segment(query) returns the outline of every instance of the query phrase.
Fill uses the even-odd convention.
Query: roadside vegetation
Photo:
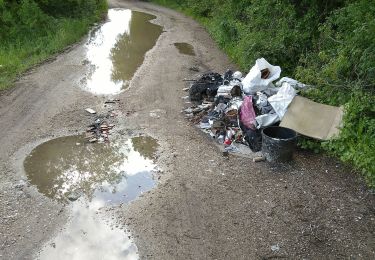
[[[88,31],[91,25],[104,17],[107,9],[107,4],[105,0],[88,0],[84,1],[78,0],[57,1],[51,0],[21,0],[17,1],[7,0],[0,0],[0,91],[10,86],[16,77],[32,66],[44,60],[53,54],[62,50],[67,46],[81,39]]]
[[[226,0],[151,0],[153,2],[179,10],[201,22],[220,46],[244,72],[249,71],[257,58],[263,57],[273,64],[281,66],[284,76],[292,77],[302,82],[317,87],[302,94],[318,102],[345,108],[344,124],[340,136],[334,140],[319,142],[304,138],[299,144],[304,148],[308,148],[317,152],[325,151],[353,165],[363,173],[370,187],[375,188],[375,60],[375,0],[335,0],[331,1],[315,0],[240,0],[236,1]]]

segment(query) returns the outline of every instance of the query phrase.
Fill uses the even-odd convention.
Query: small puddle
[[[118,94],[129,85],[129,82],[138,68],[143,63],[146,52],[150,50],[155,44],[162,32],[162,27],[153,23],[149,22],[157,17],[150,14],[124,9],[109,9],[108,14],[108,21],[92,32],[90,38],[86,44],[87,50],[87,63],[90,64],[91,70],[84,87],[87,90],[96,94]]]
[[[119,205],[136,199],[140,194],[153,188],[156,184],[152,173],[156,167],[153,161],[158,145],[157,141],[151,137],[141,136],[125,140],[114,141],[110,144],[90,144],[80,136],[72,136],[52,140],[36,147],[24,161],[24,168],[31,184],[35,185],[40,192],[53,199],[61,201],[73,200],[69,220],[61,232],[42,248],[38,256],[39,259],[138,259],[137,247],[130,238],[130,234],[118,227],[114,219],[103,211],[105,206]]]
[[[195,55],[194,47],[191,45],[187,43],[174,43],[174,46],[178,49],[179,53],[186,55],[192,56],[196,56]]]

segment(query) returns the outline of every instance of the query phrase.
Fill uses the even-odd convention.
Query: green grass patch
[[[0,36],[2,40],[0,42],[0,91],[10,87],[15,79],[21,74],[34,65],[61,51],[68,46],[80,40],[88,31],[93,23],[98,21],[103,18],[107,10],[107,6],[106,1],[102,0],[94,1],[88,1],[83,5],[78,1],[69,1],[70,5],[62,7],[60,13],[56,13],[56,9],[59,5],[54,2],[43,1],[44,5],[37,4],[37,1],[20,1],[20,3],[0,0],[0,11],[3,15],[0,19]],[[69,8],[73,10],[76,12],[69,12]],[[53,13],[49,12],[53,9]]]

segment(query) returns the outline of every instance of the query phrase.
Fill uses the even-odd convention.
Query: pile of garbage
[[[189,89],[189,98],[195,104],[184,110],[185,116],[198,126],[201,129],[224,146],[224,151],[231,152],[239,152],[239,144],[246,144],[253,152],[257,152],[261,150],[262,140],[261,130],[269,126],[279,125],[286,113],[290,104],[300,89],[306,89],[308,86],[288,77],[284,77],[279,80],[281,72],[281,68],[270,64],[263,58],[256,60],[255,64],[244,78],[241,72],[228,70],[222,75],[212,72],[204,74],[192,82]]]
[[[85,134],[85,138],[91,143],[109,143],[109,136],[111,135],[110,131],[116,126],[112,122],[111,118],[117,117],[118,112],[111,107],[116,104],[121,100],[117,99],[112,99],[104,102],[104,107],[109,108],[107,112],[101,115],[97,115],[97,113],[94,109],[90,108],[86,108],[85,111],[90,114],[95,116],[94,122],[87,127]]]
[[[109,131],[116,125],[108,123],[105,119],[101,118],[97,118],[94,123],[88,126],[85,137],[91,143],[99,142],[97,143],[109,142],[109,137],[110,133]]]

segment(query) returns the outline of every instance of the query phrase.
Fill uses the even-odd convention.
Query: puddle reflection
[[[73,136],[55,139],[42,144],[33,150],[24,163],[25,170],[31,184],[35,185],[40,192],[53,199],[64,201],[74,193],[78,200],[73,203],[69,222],[59,234],[43,248],[39,255],[39,259],[138,259],[137,249],[124,231],[115,227],[113,220],[104,214],[98,214],[100,209],[106,206],[129,202],[138,197],[141,193],[152,189],[155,185],[152,173],[156,166],[152,160],[158,146],[157,141],[151,137],[141,136],[126,140],[119,140],[109,144],[87,144],[82,136]]]
[[[157,17],[155,16],[140,12],[123,9],[109,9],[108,16],[109,21],[93,32],[86,45],[88,63],[91,64],[91,72],[84,88],[96,94],[117,94],[127,87],[136,70],[143,62],[146,52],[152,48],[155,44],[162,31],[162,27],[153,23],[149,22]]]

